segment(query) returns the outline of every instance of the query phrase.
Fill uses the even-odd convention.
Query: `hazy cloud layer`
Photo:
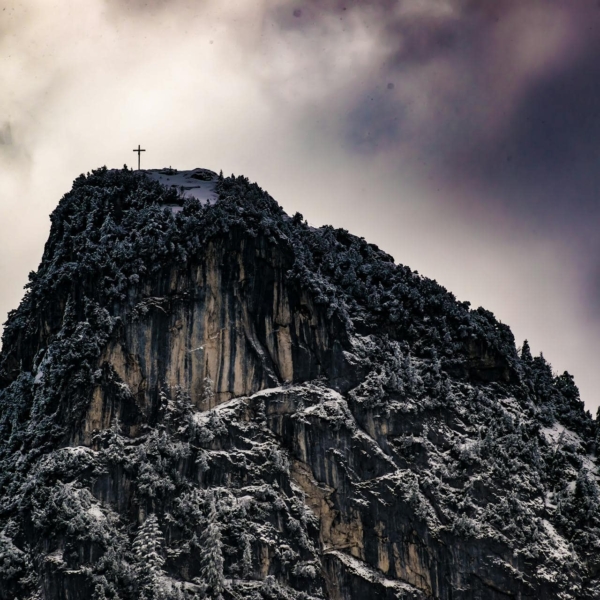
[[[596,228],[599,216],[600,156],[596,148],[600,125],[600,10],[597,1],[579,0],[361,0],[266,0],[246,4],[233,0],[91,0],[87,3],[32,1],[0,6],[0,103],[0,311],[4,314],[18,302],[27,272],[36,267],[48,229],[47,215],[78,174],[100,165],[135,164],[132,148],[141,142],[149,151],[141,158],[149,166],[206,167],[247,174],[269,190],[289,211],[300,210],[315,224],[330,222],[370,238],[403,262],[440,281],[460,297],[488,307],[548,357],[556,368],[573,370],[590,407],[599,404],[595,358],[600,350],[600,274]]]
[[[485,189],[493,188],[505,195],[505,201],[491,210],[511,210],[520,218],[541,219],[546,227],[573,221],[579,226],[599,204],[594,201],[600,170],[592,167],[600,159],[595,149],[600,127],[600,39],[597,34],[600,24],[600,8],[597,2],[540,1],[435,1],[412,2],[388,0],[367,2],[315,1],[300,3],[293,10],[284,4],[270,10],[282,33],[301,53],[311,52],[310,63],[329,66],[331,81],[345,79],[339,94],[331,97],[325,92],[329,110],[340,116],[341,135],[347,147],[364,155],[385,154],[392,160],[407,160],[449,185],[481,186],[481,201],[486,202]],[[376,48],[367,64],[340,74],[338,55],[347,53],[357,37],[368,37]]]

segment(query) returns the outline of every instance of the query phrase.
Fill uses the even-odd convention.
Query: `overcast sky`
[[[333,224],[369,239],[403,263],[444,285],[460,299],[484,306],[513,329],[518,346],[527,337],[535,353],[543,352],[557,372],[573,372],[587,406],[594,414],[599,403],[600,241],[597,232],[600,214],[600,6],[599,0],[275,0],[29,0],[22,2],[0,0],[0,318],[19,304],[28,272],[37,268],[49,229],[48,215],[79,174],[100,166],[136,165],[133,147],[144,147],[143,167],[209,168],[248,176],[272,194],[288,212],[301,211],[312,225]]]

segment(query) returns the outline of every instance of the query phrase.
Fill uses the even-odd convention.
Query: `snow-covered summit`
[[[218,198],[218,193],[216,189],[218,178],[217,174],[212,171],[206,169],[198,168],[191,170],[180,171],[170,168],[142,170],[148,177],[160,183],[166,187],[175,188],[179,191],[184,198],[195,198],[203,204],[214,204]]]

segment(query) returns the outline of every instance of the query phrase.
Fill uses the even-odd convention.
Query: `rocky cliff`
[[[24,300],[5,325],[0,363],[0,599],[210,598],[241,599],[567,599],[600,597],[600,494],[596,463],[597,424],[584,409],[571,375],[555,375],[543,356],[532,357],[526,342],[517,352],[510,330],[485,309],[471,310],[436,283],[395,262],[377,247],[340,229],[308,227],[299,213],[289,218],[269,195],[243,177],[224,178],[206,170],[137,172],[100,170],[79,178],[52,215],[52,228],[39,269],[31,275]]]

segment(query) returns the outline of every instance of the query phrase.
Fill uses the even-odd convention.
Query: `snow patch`
[[[214,172],[204,169],[197,168],[189,171],[178,171],[174,169],[160,169],[144,170],[147,176],[168,188],[174,188],[181,193],[182,198],[194,198],[198,200],[204,205],[214,205],[218,199],[218,194],[216,190],[216,185],[218,180],[217,176]],[[181,211],[182,207],[178,205],[168,205],[174,214]]]
[[[572,554],[565,539],[559,534],[551,523],[545,519],[541,521],[548,539],[550,542],[546,550],[556,559],[560,561],[572,559]]]
[[[47,555],[46,554],[45,560],[46,562],[50,562],[55,564],[60,565],[64,564],[63,555],[63,550],[61,549],[57,549],[51,553]]]
[[[69,446],[61,449],[60,450],[67,453],[74,455],[81,455],[96,454],[97,452],[88,447],[84,446]]]
[[[553,446],[557,449],[561,446],[568,445],[573,447],[579,455],[583,466],[589,473],[598,479],[598,469],[592,457],[584,453],[583,441],[579,435],[556,422],[552,427],[545,427],[540,429],[549,445]],[[572,482],[573,491],[576,483]]]
[[[105,516],[97,505],[93,505],[87,511],[89,515],[90,515],[97,520],[106,520]]]
[[[541,430],[546,439],[549,444],[565,444],[570,443],[577,447],[581,446],[581,438],[575,433],[569,430],[557,422],[551,427],[543,427]]]
[[[293,391],[294,387],[278,386],[280,387],[268,388],[264,389],[257,392],[250,396],[251,399],[254,399],[262,397],[266,397],[272,395],[276,395]]]
[[[324,553],[334,556],[353,574],[371,583],[378,584],[386,588],[390,588],[399,592],[412,593],[419,591],[415,587],[405,582],[395,580],[391,580],[387,578],[380,572],[371,567],[366,563],[348,554],[335,550],[329,550]]]

